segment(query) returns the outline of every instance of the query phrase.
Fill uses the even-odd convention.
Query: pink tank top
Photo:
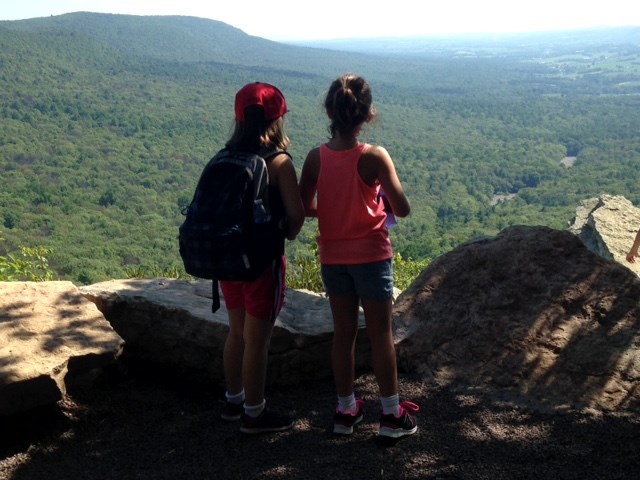
[[[378,202],[377,197],[380,188],[379,184],[368,186],[361,178],[358,172],[358,164],[363,153],[369,148],[369,144],[359,143],[354,149],[339,151],[331,150],[326,144],[320,145],[320,168],[317,185],[317,209],[319,232],[318,240],[320,263],[325,264],[359,264],[385,260],[393,257],[393,252],[385,222],[386,216],[382,202]]]

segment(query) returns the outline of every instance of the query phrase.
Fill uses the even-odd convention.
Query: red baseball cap
[[[257,82],[246,85],[237,92],[235,99],[235,110],[236,120],[240,121],[244,121],[245,117],[245,109],[250,106],[260,106],[264,109],[265,119],[269,121],[281,117],[288,111],[285,98],[281,91],[276,87],[268,83]]]

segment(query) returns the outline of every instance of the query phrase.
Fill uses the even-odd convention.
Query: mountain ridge
[[[290,111],[286,121],[295,166],[299,169],[308,150],[327,139],[327,120],[321,103],[328,84],[339,74],[352,70],[370,80],[379,114],[377,121],[363,129],[361,140],[384,145],[391,154],[413,206],[412,215],[391,232],[394,247],[405,258],[433,258],[469,239],[492,235],[512,224],[538,224],[565,229],[581,200],[607,192],[640,203],[638,160],[640,143],[635,126],[640,120],[640,46],[609,46],[530,53],[513,47],[508,56],[476,49],[466,56],[435,49],[419,57],[335,51],[284,44],[251,36],[223,23],[195,17],[145,17],[81,13],[0,23],[0,229],[5,242],[0,244],[0,255],[17,250],[20,245],[52,247],[51,264],[61,278],[86,283],[152,272],[181,273],[175,232],[203,165],[229,136],[233,121],[233,95],[243,84],[261,79],[278,85],[287,97]],[[315,236],[315,223],[308,221],[300,238],[287,246],[292,258],[310,256]],[[577,158],[571,169],[559,163],[567,154]],[[504,195],[511,200],[492,205],[495,195]]]

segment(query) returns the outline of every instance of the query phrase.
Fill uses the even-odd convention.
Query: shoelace
[[[402,401],[400,404],[400,416],[402,416],[404,410],[410,413],[416,413],[420,411],[420,407],[416,404],[412,402],[408,401]]]

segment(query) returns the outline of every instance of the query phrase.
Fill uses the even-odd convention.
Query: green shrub
[[[179,278],[190,278],[184,271],[173,266],[164,268],[158,267],[148,267],[140,265],[135,265],[125,269],[128,278],[170,278],[178,279]]]
[[[287,268],[287,284],[288,288],[297,289],[304,289],[316,292],[324,292],[324,286],[321,278],[320,265],[318,258],[318,248],[314,243],[310,255],[306,254],[296,255],[293,259],[289,260]]]
[[[404,259],[400,253],[396,253],[394,257],[394,286],[402,291],[407,289],[420,274],[430,263],[430,259],[425,259],[417,261],[410,258]]]
[[[293,258],[289,263],[287,271],[287,284],[289,288],[296,289],[304,289],[316,292],[323,292],[324,288],[321,277],[318,257],[317,246],[313,248],[311,255],[299,255]],[[404,259],[400,253],[395,253],[394,258],[394,285],[401,290],[405,290],[430,263],[428,259],[417,261],[410,258]]]
[[[52,253],[51,249],[40,247],[31,248],[22,246],[20,248],[20,254],[8,254],[5,256],[0,256],[0,281],[49,281],[54,280],[55,276],[54,272],[50,269],[46,256]]]

